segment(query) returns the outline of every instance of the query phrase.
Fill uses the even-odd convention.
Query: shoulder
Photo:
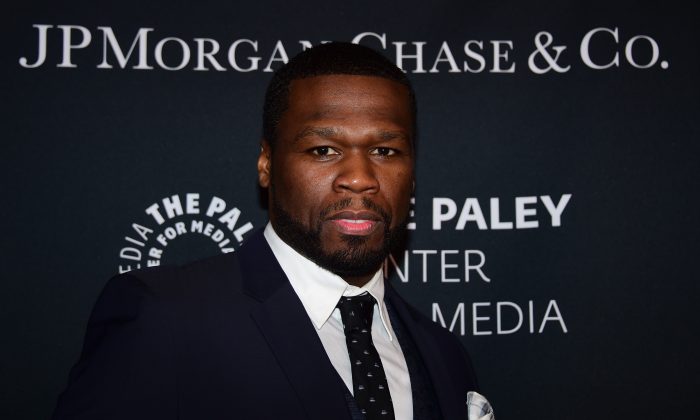
[[[391,286],[387,286],[386,296],[392,306],[402,313],[404,322],[408,321],[419,327],[423,332],[427,333],[431,337],[438,340],[439,343],[446,343],[451,346],[457,345],[461,346],[457,337],[448,330],[433,321],[409,303]]]
[[[422,348],[432,350],[430,357],[439,357],[443,363],[449,365],[452,371],[450,373],[466,384],[472,389],[478,388],[476,375],[471,358],[467,350],[459,338],[447,329],[436,323],[428,317],[401,298],[395,290],[391,290],[388,294],[393,305],[404,312],[404,322],[411,322],[420,333],[412,337],[417,340],[423,340]]]
[[[235,281],[240,277],[237,260],[233,253],[211,257],[181,265],[167,265],[132,271],[115,276],[108,281],[104,291],[123,291],[130,290],[139,294],[164,297],[177,295],[193,288],[211,288],[224,279],[228,281]]]
[[[465,348],[456,335],[451,332],[447,329],[432,320],[410,304],[406,303],[407,310],[411,315],[412,319],[434,339],[444,349],[450,349],[457,350],[460,352],[464,352]]]
[[[224,254],[179,266],[173,265],[153,267],[119,274],[108,280],[96,302],[90,318],[90,324],[101,323],[118,319],[125,321],[143,317],[152,313],[154,309],[178,306],[187,300],[202,298],[206,296],[219,296],[224,293],[234,293],[239,290],[240,277],[236,258],[230,254]]]
[[[157,295],[166,297],[181,294],[220,293],[222,289],[235,290],[240,290],[243,277],[256,278],[263,274],[268,274],[266,268],[273,265],[274,257],[265,240],[261,230],[251,236],[239,250],[229,253],[221,254],[178,266],[173,265],[153,267],[129,272],[112,278],[109,283],[132,285],[136,282],[141,283],[140,287],[144,288]]]

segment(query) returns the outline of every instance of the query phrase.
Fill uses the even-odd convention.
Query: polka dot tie
[[[360,410],[368,420],[375,419],[394,419],[394,410],[384,370],[379,356],[372,340],[372,325],[373,311],[376,301],[371,295],[366,293],[353,297],[341,297],[337,306],[341,313],[352,370],[354,398]]]

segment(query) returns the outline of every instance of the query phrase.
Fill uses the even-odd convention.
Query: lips
[[[370,235],[382,221],[382,218],[376,213],[369,211],[349,211],[345,210],[334,214],[327,219],[340,233],[350,235]]]

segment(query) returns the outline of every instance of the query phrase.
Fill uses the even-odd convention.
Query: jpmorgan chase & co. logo
[[[218,196],[204,197],[197,193],[187,193],[164,197],[144,209],[148,222],[131,224],[131,228],[124,238],[124,243],[119,252],[119,272],[123,273],[131,270],[160,265],[164,263],[180,263],[217,252],[226,253],[232,252],[244,241],[244,236],[253,229],[252,223],[242,219],[240,210]]]

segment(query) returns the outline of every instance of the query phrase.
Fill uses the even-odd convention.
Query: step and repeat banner
[[[417,93],[419,129],[416,190],[411,214],[409,245],[386,261],[385,274],[409,303],[458,336],[472,356],[482,389],[499,419],[688,418],[696,413],[695,393],[700,387],[697,251],[700,110],[699,31],[691,12],[671,4],[552,2],[547,7],[529,2],[306,2],[301,6],[282,1],[130,3],[17,4],[4,13],[2,61],[2,209],[3,223],[0,332],[2,419],[48,418],[80,350],[85,324],[98,293],[113,274],[156,265],[178,264],[219,253],[235,252],[266,220],[256,176],[264,89],[273,71],[298,52],[332,39],[360,43],[382,52],[408,73]]]

